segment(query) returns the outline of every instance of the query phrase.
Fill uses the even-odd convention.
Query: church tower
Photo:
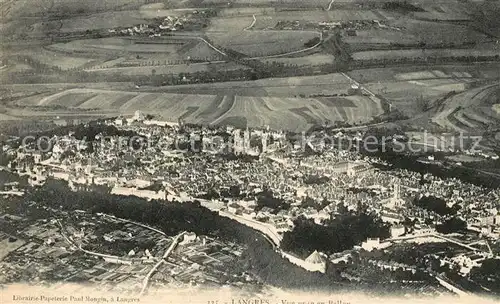
[[[242,149],[242,141],[240,131],[239,129],[235,129],[233,133],[233,150],[234,154],[240,154]]]
[[[251,135],[249,130],[248,128],[248,126],[244,132],[243,145],[244,154],[250,152],[250,141]]]
[[[403,202],[403,201],[401,198],[401,187],[400,180],[398,179],[394,182],[393,195],[391,199],[391,205],[395,207],[401,207]]]
[[[267,132],[263,132],[262,137],[262,149],[261,153],[266,153],[267,149],[267,148],[268,133]]]

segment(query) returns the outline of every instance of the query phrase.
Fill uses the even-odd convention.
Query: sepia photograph
[[[500,303],[500,0],[0,0],[0,303],[11,304],[235,304]]]

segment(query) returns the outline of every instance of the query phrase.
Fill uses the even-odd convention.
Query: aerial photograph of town
[[[0,303],[46,303],[297,304],[414,303],[500,303],[500,0],[0,0]]]

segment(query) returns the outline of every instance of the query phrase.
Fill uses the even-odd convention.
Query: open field
[[[37,62],[41,63],[45,65],[57,67],[63,70],[67,70],[75,68],[80,68],[87,65],[91,64],[92,62],[96,62],[96,59],[89,57],[83,57],[65,54],[62,54],[55,52],[42,48],[34,48],[17,54],[21,55],[26,56],[31,58]]]
[[[244,16],[232,17],[219,18],[221,17],[211,18],[210,25],[205,32],[210,33],[212,32],[217,33],[227,33],[228,31],[233,32],[241,32],[253,22],[253,18],[252,15],[246,15]]]
[[[425,12],[414,12],[414,17],[418,19],[428,20],[451,21],[455,21],[470,20],[470,17],[467,13],[466,9],[460,2],[456,1],[451,1],[449,2],[421,5],[422,8],[425,9]]]
[[[343,40],[351,46],[353,52],[381,48],[391,48],[396,49],[400,46],[405,45],[421,45],[430,48],[434,46],[442,47],[445,46],[472,47],[481,45],[491,40],[484,34],[471,27],[465,25],[440,22],[417,20],[406,17],[394,19],[386,20],[387,25],[383,25],[371,28],[358,29],[355,36],[343,35]],[[404,56],[413,54],[401,54]]]
[[[131,90],[136,86],[132,83],[122,82],[108,82],[106,83],[53,83],[31,84],[10,84],[8,85],[0,84],[0,92],[2,97],[12,97],[10,96],[19,97],[25,97],[31,95],[47,93],[52,93],[58,91],[60,91],[77,88],[101,89],[108,90]]]
[[[255,96],[264,97],[268,96],[287,97],[295,97],[302,93],[306,96],[318,94],[330,95],[337,94],[345,94],[350,86],[351,82],[340,73],[322,75],[281,78],[265,79],[253,81],[240,81],[217,83],[154,87],[143,87],[140,91],[157,92],[163,92],[187,94],[192,93],[196,94],[217,95],[230,95]],[[109,90],[127,90],[134,89],[134,84],[130,83],[117,83],[110,82],[106,83],[67,83],[16,85],[0,85],[0,91],[5,96],[14,94],[29,95],[35,93],[47,93],[77,88],[83,88]]]
[[[258,16],[265,15],[263,16],[269,15],[273,15],[276,13],[276,9],[270,6],[271,7],[247,7],[229,8],[225,8],[220,10],[218,14],[219,17],[225,18],[230,17],[234,17],[241,18],[247,16],[251,17],[254,15]]]
[[[150,88],[154,90],[165,92],[187,94],[191,93],[198,94],[215,94],[249,96],[267,97],[271,96],[276,97],[297,97],[301,95],[306,96],[323,94],[323,95],[346,94],[350,86],[351,82],[341,74],[331,74],[311,76],[265,79],[253,81],[228,82],[220,83],[171,86],[167,86],[159,88]]]
[[[68,32],[76,30],[99,29],[111,28],[117,26],[129,26],[146,21],[146,16],[141,15],[139,8],[147,2],[147,0],[88,0],[84,1],[66,0],[39,0],[35,1],[27,0],[18,0],[16,1],[5,1],[0,5],[0,9],[4,25],[1,30],[4,35],[24,35],[36,37],[43,36],[49,32]]]
[[[228,9],[224,11],[224,17],[220,16],[212,20],[212,26],[209,30],[220,30],[229,28],[242,29],[251,24],[253,20],[253,15],[256,15],[256,21],[252,29],[256,30],[273,29],[280,21],[305,23],[334,22],[346,21],[367,20],[383,20],[387,18],[377,11],[365,10],[334,10],[330,11],[314,10],[296,10],[260,9]],[[236,20],[241,20],[240,24],[235,24]],[[229,25],[233,25],[236,27],[226,27],[225,24]]]
[[[373,83],[365,83],[365,87],[378,94],[380,94],[390,101],[398,109],[409,116],[419,114],[423,111],[422,106],[418,104],[420,99],[427,100],[431,103],[451,92],[462,92],[468,89],[468,80],[464,79],[453,79],[446,78],[442,79],[422,80],[415,80]]]
[[[452,43],[457,44],[461,42],[481,42],[487,40],[487,36],[468,26],[457,24],[416,20],[407,18],[398,18],[389,22],[389,25],[394,27],[401,28],[404,33],[412,36],[422,42],[429,44],[434,44],[439,43],[448,44]]]
[[[217,94],[149,93],[86,89],[71,89],[52,94],[45,94],[18,100],[8,105],[13,109],[20,108],[12,112],[19,115],[24,111],[34,116],[38,110],[42,111],[46,114],[52,112],[54,116],[85,114],[108,116],[123,114],[131,115],[137,110],[152,114],[164,120],[175,121],[181,118],[188,122],[206,124],[241,124],[251,127],[261,127],[268,125],[274,129],[286,129],[296,131],[306,130],[313,125],[327,122],[343,121],[351,123],[359,123],[368,122],[375,116],[381,115],[383,111],[378,100],[363,96],[307,98],[285,97],[246,96],[230,94]]]
[[[229,48],[250,56],[259,56],[272,55],[294,51],[304,48],[304,43],[315,37],[319,36],[319,32],[309,31],[276,31],[271,29],[275,27],[278,22],[283,21],[310,23],[317,23],[323,21],[338,21],[383,19],[384,17],[371,11],[351,10],[337,10],[333,11],[311,10],[307,11],[291,10],[282,11],[259,8],[238,8],[236,9],[225,9],[221,15],[216,18],[211,19],[211,23],[207,31],[207,35],[214,44],[222,47]]]
[[[369,10],[334,10],[328,11],[313,10],[309,11],[278,11],[273,17],[277,21],[297,21],[310,22],[333,21],[367,20],[378,20],[383,19],[383,16],[377,14],[377,12]]]
[[[170,39],[154,41],[148,41],[145,39],[138,39],[115,37],[117,38],[90,39],[82,40],[76,40],[66,43],[60,43],[49,46],[49,48],[55,51],[66,52],[86,53],[95,54],[114,54],[115,52],[132,53],[170,53],[175,51],[181,47],[185,43],[189,42],[188,40],[174,39]]]
[[[0,121],[6,121],[19,120],[20,118],[14,116],[8,115],[1,113],[0,114]]]
[[[483,79],[495,79],[499,78],[500,63],[477,63],[479,64],[468,65],[464,64],[442,65],[437,65],[430,67],[421,67],[423,66],[409,67],[406,66],[402,67],[378,68],[355,70],[347,73],[352,77],[361,82],[386,82],[397,81],[405,79],[414,80],[422,79],[453,78],[462,75],[462,77],[469,77]]]
[[[116,12],[108,12],[93,14],[89,16],[74,17],[67,19],[52,21],[36,23],[32,26],[33,31],[39,33],[55,31],[64,33],[65,32],[70,32],[92,30],[107,29],[119,27],[127,27],[142,23],[147,23],[147,18],[142,17],[139,11],[120,11]]]
[[[196,58],[210,58],[219,54],[201,41],[193,37],[168,37],[160,39],[135,39],[126,37],[124,38],[110,38],[96,39],[76,40],[66,43],[60,43],[51,45],[45,48],[51,51],[64,55],[77,54],[83,57],[90,57],[105,58],[110,56],[127,58],[137,60],[137,61],[150,59],[155,60],[160,60],[164,59],[168,60],[185,59],[189,57]]]
[[[277,58],[273,58],[262,60],[265,62],[277,62],[286,64],[299,65],[299,66],[304,65],[313,65],[330,64],[334,61],[335,57],[333,55],[327,54],[318,53],[316,54],[308,55],[300,57],[295,57],[289,58],[285,57]]]
[[[236,5],[270,5],[280,5],[289,7],[294,8],[319,8],[317,7],[326,8],[331,0],[310,0],[306,1],[296,0],[281,0],[278,2],[274,0],[229,0],[231,1],[225,0],[204,0],[199,4],[208,5],[227,5],[227,3],[232,3]]]
[[[388,29],[370,29],[368,30],[360,30],[356,31],[356,36],[352,36],[344,35],[343,40],[344,41],[349,44],[394,44],[398,43],[401,44],[418,43],[419,39],[412,35],[400,31]]]
[[[58,43],[43,47],[38,47],[27,49],[15,54],[30,58],[38,62],[50,66],[57,67],[63,70],[67,70],[76,68],[90,70],[101,70],[128,67],[128,74],[132,74],[136,71],[143,75],[143,66],[158,66],[157,70],[173,69],[179,72],[188,72],[192,70],[201,70],[180,63],[190,59],[208,61],[215,61],[222,59],[221,55],[208,46],[205,42],[194,38],[185,37],[148,40],[150,39],[134,39],[127,37],[123,38],[111,38],[76,40],[66,43]]]
[[[139,10],[141,17],[150,19],[153,18],[164,18],[168,16],[172,16],[179,17],[187,13],[190,13],[196,10],[195,8],[174,8],[180,5],[185,1],[175,1],[173,2],[180,2],[176,4],[171,2],[147,4],[140,7]]]
[[[428,67],[400,67],[357,70],[349,72],[348,75],[361,83],[369,90],[384,97],[397,109],[401,111],[409,117],[413,118],[423,113],[425,108],[431,107],[435,106],[438,100],[445,98],[451,94],[466,92],[472,87],[476,86],[475,82],[482,81],[496,81],[500,76],[498,72],[500,64],[479,64],[477,65],[448,65]],[[493,111],[491,106],[496,103],[492,102],[488,109],[483,109],[486,114],[475,112],[466,112],[465,115],[457,115],[459,120],[470,120],[467,115],[474,116],[474,119],[479,119]],[[484,123],[489,124],[486,120]]]
[[[10,65],[3,70],[1,71],[10,72],[24,72],[28,71],[33,69],[32,68],[30,65],[23,63],[18,63]]]
[[[372,51],[355,52],[352,56],[354,60],[390,60],[410,58],[421,58],[436,57],[440,58],[459,57],[470,56],[474,57],[483,56],[500,56],[500,50],[491,50],[469,49],[410,49],[408,50],[394,50]]]
[[[165,37],[161,39],[150,39],[146,38],[142,39],[124,38],[108,38],[98,39],[76,40],[68,43],[54,44],[47,48],[53,51],[64,53],[76,53],[86,57],[99,56],[118,56],[126,58],[129,61],[133,60],[140,64],[141,61],[154,60],[185,60],[189,58],[217,58],[221,55],[215,51],[206,44],[195,37],[180,37]]]
[[[6,19],[17,17],[29,17],[54,14],[66,14],[71,15],[87,13],[95,13],[104,11],[108,11],[138,8],[148,2],[145,0],[88,0],[84,1],[66,0],[39,0],[35,1],[27,0],[17,0],[15,1],[4,1],[0,4],[0,8]]]
[[[107,68],[87,70],[90,72],[100,74],[108,75],[110,76],[116,73],[124,75],[137,75],[148,76],[153,74],[172,74],[176,75],[182,73],[192,73],[209,71],[211,69],[222,70],[227,71],[243,69],[248,69],[248,67],[234,63],[199,63],[187,64],[171,65],[149,66],[123,67]]]
[[[208,33],[208,37],[216,45],[224,48],[228,48],[247,55],[251,57],[281,54],[304,49],[304,44],[313,38],[319,36],[319,33],[313,32],[283,31],[280,32],[276,31],[269,32],[261,31],[246,31],[242,32],[217,33],[213,32]]]

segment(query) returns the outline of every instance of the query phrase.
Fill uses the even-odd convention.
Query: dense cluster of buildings
[[[297,30],[312,29],[326,30],[341,29],[345,30],[347,35],[352,36],[356,36],[356,30],[383,29],[388,29],[393,30],[400,31],[401,29],[394,27],[389,26],[382,20],[360,20],[338,21],[325,21],[315,22],[307,21],[307,22],[299,20],[292,21],[286,20],[282,20],[277,23],[274,28],[282,30]]]
[[[183,28],[185,22],[189,20],[186,18],[179,18],[168,16],[162,23],[157,26],[154,26],[146,24],[140,24],[129,28],[119,29],[112,29],[108,30],[109,33],[114,34],[130,35],[130,36],[147,34],[151,37],[160,37],[163,32],[169,32],[176,31]]]
[[[194,10],[194,11],[178,16],[167,16],[164,18],[157,18],[153,24],[139,24],[132,27],[124,28],[118,28],[108,29],[108,33],[112,35],[126,35],[130,36],[139,35],[149,35],[149,37],[161,37],[165,33],[169,33],[191,28],[200,28],[204,25],[206,21],[205,19],[215,12],[211,10]]]
[[[412,205],[413,199],[431,196],[445,200],[449,207],[459,206],[456,216],[466,221],[470,229],[492,238],[500,235],[500,191],[483,188],[454,179],[442,179],[429,174],[423,175],[407,170],[380,170],[375,168],[383,161],[352,152],[323,147],[321,153],[304,153],[304,148],[300,143],[290,144],[285,133],[268,130],[240,130],[229,127],[210,129],[148,120],[139,111],[132,119],[119,118],[105,123],[125,131],[132,131],[146,139],[138,150],[119,145],[120,137],[97,137],[94,141],[85,142],[75,139],[72,134],[55,138],[52,151],[45,153],[25,153],[22,148],[10,151],[17,159],[9,165],[20,174],[28,175],[33,186],[40,185],[49,177],[67,180],[74,190],[90,185],[103,185],[111,188],[112,193],[119,195],[131,195],[158,200],[180,201],[198,199],[211,209],[259,227],[266,231],[278,245],[283,233],[293,230],[295,218],[305,217],[320,225],[346,208],[352,212],[360,206],[366,206],[391,226],[391,237],[396,238],[409,233],[403,223],[407,218],[414,223],[411,233],[415,235],[434,233],[434,227],[448,218]],[[259,199],[266,192],[287,207],[263,206]],[[380,247],[381,240],[369,240],[361,247],[368,250]],[[203,149],[196,151],[189,149],[197,144]],[[93,145],[93,153],[88,152],[89,145]]]

